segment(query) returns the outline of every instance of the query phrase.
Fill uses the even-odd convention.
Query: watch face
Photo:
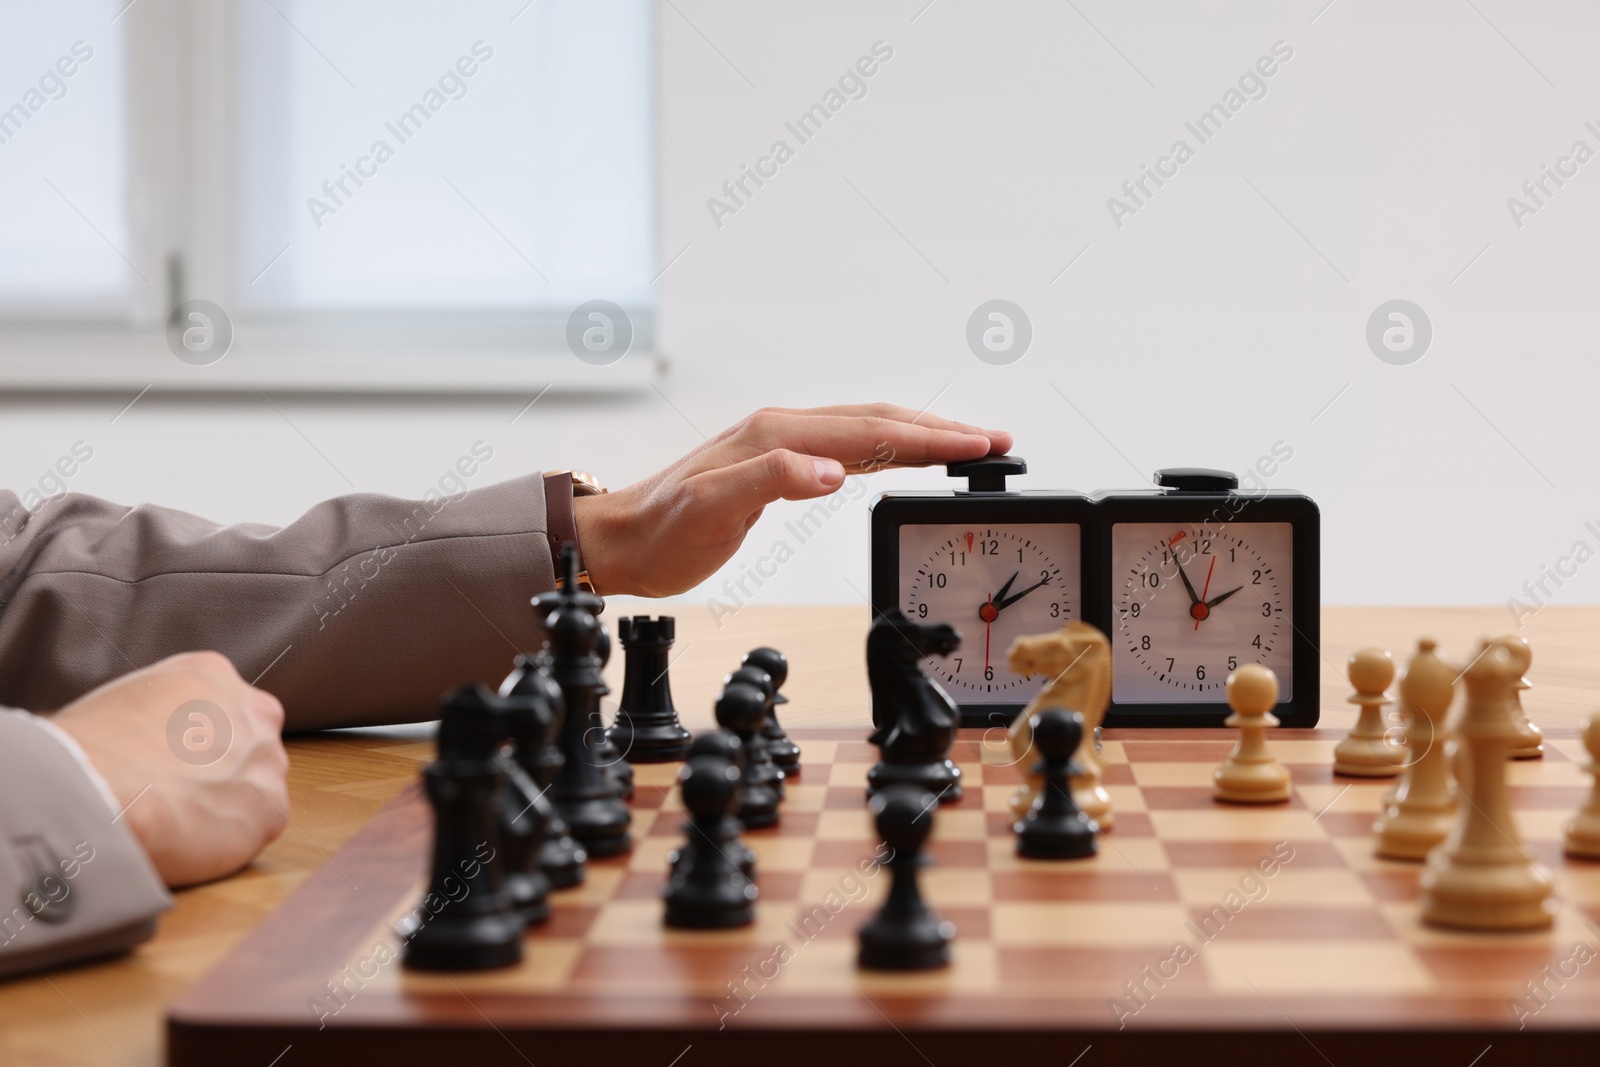
[[[1113,699],[1119,703],[1226,703],[1225,682],[1231,671],[1250,662],[1267,666],[1277,674],[1281,701],[1293,694],[1293,539],[1291,523],[1230,523],[1219,526],[1203,523],[1117,523],[1112,528],[1113,658]]]
[[[1014,637],[1055,631],[1081,612],[1080,568],[1081,530],[1077,524],[1022,523],[963,526],[944,524],[909,524],[899,527],[899,606],[912,620],[951,623],[962,634],[962,646],[948,657],[929,658],[927,667],[959,704],[1010,704],[1026,702],[1040,686],[1042,680],[1013,673],[1007,665],[1006,653]]]

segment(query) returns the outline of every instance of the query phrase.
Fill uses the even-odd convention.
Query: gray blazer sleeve
[[[36,711],[60,707],[100,684],[176,652],[212,648],[228,656],[242,675],[282,699],[291,731],[433,718],[442,691],[469,680],[499,683],[516,653],[531,649],[538,633],[529,598],[554,586],[541,477],[531,475],[448,497],[434,495],[419,502],[361,493],[324,502],[284,528],[248,524],[224,527],[178,511],[146,505],[127,507],[72,493],[26,507],[13,492],[0,492],[0,703]]]
[[[0,710],[0,978],[124,951],[152,936],[157,918],[172,902],[153,868],[99,785],[66,745],[32,715]]]

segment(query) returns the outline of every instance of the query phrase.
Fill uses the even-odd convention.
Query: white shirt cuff
[[[14,709],[0,709],[10,714],[18,716],[30,721],[60,743],[88,778],[114,817],[120,814],[122,809],[108,783],[93,765],[81,747],[72,736],[47,718],[30,712]]]

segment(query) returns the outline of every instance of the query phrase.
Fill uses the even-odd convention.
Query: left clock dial
[[[1081,613],[1081,529],[1077,524],[1033,523],[960,526],[944,524],[910,524],[899,527],[900,605],[913,620],[951,623],[962,635],[962,647],[949,657],[929,658],[928,667],[960,703],[1016,704],[1029,698],[1042,680],[1016,674],[1007,666],[1006,653],[1014,637],[1056,630]]]

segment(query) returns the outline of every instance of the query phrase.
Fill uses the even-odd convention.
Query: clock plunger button
[[[1224,492],[1238,489],[1238,477],[1231,472],[1205,468],[1165,468],[1155,472],[1154,483],[1161,488],[1197,492]]]
[[[1022,457],[1010,455],[994,456],[948,464],[946,468],[949,477],[968,478],[967,492],[1006,492],[1006,477],[1010,475],[1020,475],[1028,473],[1026,462]]]

